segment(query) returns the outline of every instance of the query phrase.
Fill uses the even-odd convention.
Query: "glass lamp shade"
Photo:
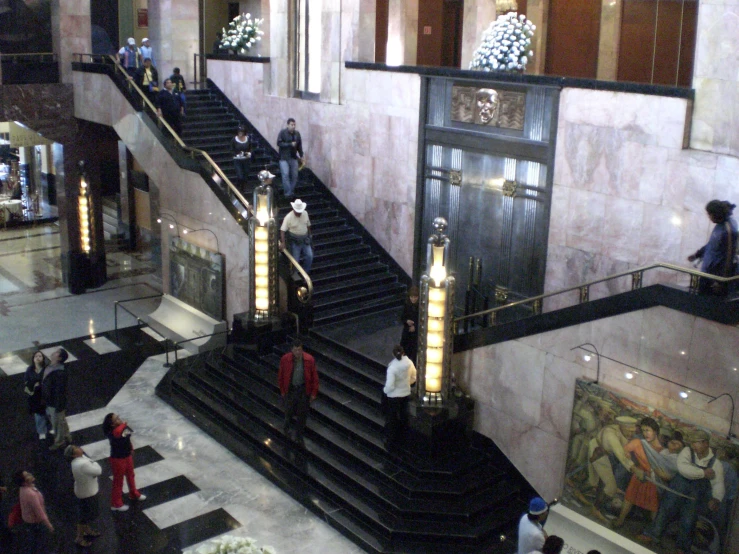
[[[429,272],[429,276],[437,287],[443,282],[447,275],[446,269],[444,263],[445,245],[438,246],[434,245],[432,248],[433,262]]]
[[[80,233],[80,245],[83,252],[89,253],[91,249],[90,242],[90,235],[89,204],[87,196],[84,195],[85,186],[83,181],[82,189],[79,198],[79,211]]]
[[[257,194],[257,202],[256,217],[262,227],[266,222],[270,219],[269,208],[269,203],[267,194]]]

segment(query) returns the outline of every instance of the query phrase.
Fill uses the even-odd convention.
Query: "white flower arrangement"
[[[225,535],[207,542],[200,546],[190,554],[276,554],[275,550],[272,546],[257,547],[254,539],[247,537],[237,537],[229,535]]]
[[[533,56],[533,52],[530,48],[536,26],[522,14],[511,12],[498,17],[484,33],[481,44],[474,53],[469,69],[484,71],[521,71],[525,70],[527,63]]]
[[[227,50],[232,50],[238,54],[246,54],[253,45],[260,40],[264,33],[259,29],[263,22],[263,19],[252,19],[250,13],[245,13],[237,16],[230,22],[228,30],[222,27],[222,38],[220,42],[221,48]]]

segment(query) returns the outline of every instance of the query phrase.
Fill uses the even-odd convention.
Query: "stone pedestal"
[[[409,402],[408,428],[404,448],[414,454],[428,458],[441,459],[465,449],[469,446],[473,430],[474,412],[474,399],[464,396],[452,398],[440,406],[429,406],[421,405],[417,398]]]

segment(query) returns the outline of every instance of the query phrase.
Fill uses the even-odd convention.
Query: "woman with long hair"
[[[697,259],[701,260],[700,268],[702,272],[723,277],[731,277],[737,273],[736,260],[738,231],[736,222],[731,216],[736,205],[727,201],[711,200],[705,208],[710,221],[715,224],[707,244],[688,257],[688,261],[692,262]],[[729,292],[726,283],[722,283],[705,278],[700,278],[698,293],[724,296]]]
[[[241,191],[244,191],[251,163],[252,151],[252,143],[249,137],[246,133],[246,129],[243,125],[239,125],[236,136],[232,139],[231,146],[233,154],[233,161],[237,179],[237,185]]]
[[[103,430],[110,443],[110,464],[113,475],[113,482],[111,498],[111,511],[126,511],[129,507],[123,503],[122,492],[123,481],[125,477],[129,490],[129,499],[134,500],[145,500],[145,496],[136,489],[133,459],[133,446],[131,441],[132,429],[116,413],[110,413],[105,416],[103,424]]]
[[[47,432],[49,432],[46,416],[46,405],[43,398],[42,389],[42,382],[45,368],[48,364],[48,360],[42,351],[36,351],[33,356],[31,365],[29,365],[25,373],[24,382],[24,392],[27,396],[28,408],[30,413],[34,415],[36,430],[40,440],[45,440]]]

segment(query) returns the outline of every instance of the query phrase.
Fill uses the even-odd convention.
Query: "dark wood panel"
[[[601,2],[597,0],[551,0],[550,4],[545,69],[546,74],[585,78],[596,78],[597,72],[601,9]]]
[[[682,10],[683,5],[681,1],[670,1],[660,0],[657,4],[655,48],[656,62],[654,68],[653,83],[658,84],[675,85],[677,81],[680,45]]]
[[[617,80],[624,81],[643,82],[647,83],[651,82],[652,68],[652,54],[654,42],[657,16],[657,3],[653,0],[623,0],[622,7],[622,18],[620,40]]]
[[[441,66],[443,37],[444,33],[449,31],[445,28],[444,21],[444,0],[425,0],[421,3],[422,9],[419,9],[418,26],[417,51],[417,64],[428,66]],[[425,33],[430,30],[430,34]]]
[[[461,61],[462,27],[463,21],[463,0],[444,0],[443,9],[443,24],[446,30],[442,34],[441,65],[447,67],[461,67]]]
[[[388,32],[389,16],[389,0],[376,0],[376,16],[375,39],[375,63],[386,63]]]
[[[692,86],[697,30],[697,20],[698,4],[697,0],[685,0],[683,14],[681,44],[679,69],[678,78],[678,86],[684,86],[688,87]]]

